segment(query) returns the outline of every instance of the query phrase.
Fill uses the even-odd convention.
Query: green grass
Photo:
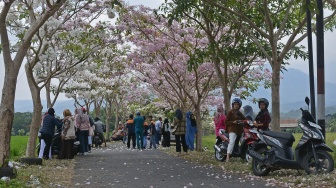
[[[25,151],[27,146],[28,138],[28,136],[11,136],[10,149],[10,160],[15,160],[25,155]]]

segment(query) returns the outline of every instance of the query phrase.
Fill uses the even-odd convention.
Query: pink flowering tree
[[[161,6],[164,15],[169,15],[170,22],[173,20],[179,21],[182,25],[184,19],[192,23],[197,29],[202,31],[208,40],[208,47],[202,50],[197,50],[194,56],[199,57],[206,57],[210,58],[214,66],[224,100],[225,107],[227,110],[231,109],[231,97],[233,96],[245,99],[252,97],[252,93],[260,86],[262,85],[267,89],[270,85],[270,79],[271,75],[269,70],[264,67],[266,64],[262,57],[262,55],[253,42],[246,35],[242,34],[241,29],[234,24],[232,24],[226,19],[216,15],[214,12],[219,11],[210,7],[206,4],[199,1],[185,2],[187,1],[172,1],[175,3],[166,3]],[[223,97],[221,102],[216,104],[221,104],[223,100]]]
[[[202,133],[201,116],[201,111],[206,109],[205,101],[210,91],[214,89],[217,84],[217,80],[214,74],[213,64],[202,58],[194,59],[192,55],[197,49],[206,48],[207,38],[202,37],[202,33],[197,32],[191,27],[183,26],[175,22],[171,25],[162,17],[158,19],[149,8],[142,6],[131,6],[126,9],[127,14],[120,12],[120,19],[117,26],[122,30],[127,29],[128,34],[125,38],[135,46],[129,57],[132,61],[130,65],[139,75],[139,79],[143,81],[160,99],[166,103],[166,107],[180,108],[185,112],[189,110],[194,111],[198,125],[198,130]],[[203,63],[189,67],[187,61],[206,61]],[[197,149],[201,151],[201,134],[199,134],[197,144]]]
[[[67,0],[47,1],[25,1],[5,0],[0,2],[1,11],[0,16],[0,27],[1,45],[0,49],[3,55],[5,71],[4,85],[2,91],[2,95],[0,107],[0,120],[1,118],[0,127],[0,167],[6,166],[8,165],[6,161],[8,159],[10,151],[10,139],[12,126],[14,115],[14,105],[16,86],[18,74],[24,58],[29,48],[32,44],[32,40],[34,36],[39,30],[54,13],[59,10],[66,1]],[[10,41],[9,35],[16,37],[16,41]]]

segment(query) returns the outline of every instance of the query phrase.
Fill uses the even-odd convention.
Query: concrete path
[[[93,148],[92,153],[85,156],[76,156],[75,173],[72,181],[73,187],[113,187],[117,188],[121,187],[134,188],[152,188],[156,187],[169,188],[179,188],[200,187],[204,188],[215,187],[225,187],[230,188],[239,187],[243,188],[252,187],[265,187],[266,182],[259,180],[248,180],[238,175],[226,173],[219,168],[208,165],[202,165],[189,162],[179,157],[169,155],[160,150],[146,150],[142,151],[136,150],[128,150],[122,142],[110,144],[109,142],[107,148],[97,149]]]

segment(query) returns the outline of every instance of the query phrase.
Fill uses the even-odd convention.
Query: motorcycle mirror
[[[306,104],[309,106],[310,104],[310,100],[307,96],[305,99]]]

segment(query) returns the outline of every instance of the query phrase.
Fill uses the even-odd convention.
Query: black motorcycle
[[[61,134],[62,130],[61,129],[57,129],[52,139],[51,148],[51,155],[58,155],[61,150],[62,142],[61,138]],[[74,155],[78,155],[77,154],[79,150],[79,141],[75,140],[74,144],[74,148],[73,149]],[[37,150],[37,155],[39,155],[41,142],[41,138],[39,136],[39,144],[36,146]]]
[[[104,140],[100,137],[98,132],[95,132],[93,138],[92,142],[95,146],[96,148],[101,147],[102,144]]]
[[[321,131],[321,127],[316,122],[309,111],[301,109],[302,113],[302,117],[299,123],[299,127],[303,130],[303,134],[295,149],[295,157],[292,149],[292,145],[295,140],[294,136],[290,133],[286,133],[267,131],[261,131],[257,134],[260,139],[253,150],[249,150],[249,154],[253,158],[252,163],[252,169],[254,174],[258,176],[266,176],[271,171],[281,169],[304,169],[307,174],[325,173],[333,171],[334,165],[334,161],[332,157],[328,152],[334,152],[331,148],[325,144],[325,139]],[[309,108],[310,99],[306,97],[305,101]]]

